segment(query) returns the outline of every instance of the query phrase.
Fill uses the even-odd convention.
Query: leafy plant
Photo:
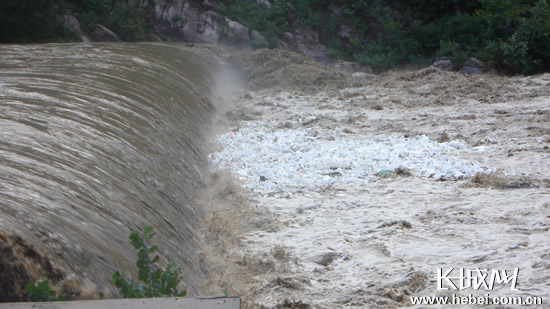
[[[70,300],[71,296],[62,294],[62,295],[57,296],[56,291],[50,289],[49,285],[48,280],[39,280],[41,281],[31,282],[25,286],[24,291],[28,293],[29,300],[36,302],[55,301],[61,301]]]
[[[381,0],[279,0],[275,1],[229,0],[217,0],[215,4],[215,11],[261,33],[268,42],[251,42],[252,47],[276,47],[287,31],[298,34],[304,30],[316,31],[320,43],[326,46],[326,56],[351,60],[371,65],[375,71],[383,71],[406,63],[426,64],[438,57],[449,56],[457,68],[469,57],[477,57],[502,72],[513,74],[527,74],[550,71],[550,0],[408,0],[385,1]],[[134,0],[4,0],[0,15],[0,42],[40,42],[78,39],[78,35],[63,24],[63,12],[73,12],[80,22],[81,29],[93,38],[98,23],[112,30],[123,40],[136,41],[150,39],[151,21],[154,15],[154,8],[150,1]],[[228,37],[228,27],[219,27],[222,37]],[[179,22],[180,17],[174,17],[173,22]]]
[[[463,65],[467,61],[468,57],[468,53],[463,50],[459,44],[451,42],[440,41],[440,50],[436,53],[437,57],[445,56],[449,56],[452,62],[455,67],[459,67]]]
[[[217,5],[217,12],[239,22],[251,29],[254,29],[261,33],[266,39],[269,47],[276,47],[279,37],[286,31],[290,30],[287,19],[290,13],[287,1],[283,0],[275,2],[271,7],[267,7],[261,4],[248,0],[221,0]]]
[[[148,246],[147,244],[155,234],[151,226],[145,226],[141,234],[136,231],[132,231],[129,235],[129,239],[132,245],[138,252],[138,258],[135,265],[138,269],[138,280],[143,283],[135,283],[124,278],[118,271],[113,274],[112,279],[120,294],[124,298],[140,298],[149,297],[178,296],[182,297],[186,295],[186,290],[178,291],[177,287],[182,280],[181,273],[181,268],[176,266],[172,261],[168,262],[167,266],[164,270],[157,266],[160,259],[157,254],[152,258],[150,256],[158,250],[158,246]]]
[[[481,59],[488,62],[501,71],[507,73],[517,73],[528,74],[550,70],[550,57],[548,51],[550,47],[550,6],[546,0],[520,2],[516,1],[496,1],[482,0],[483,8],[476,12],[476,16],[487,24],[487,29],[483,34],[486,44],[476,55]]]
[[[120,1],[116,2],[104,24],[119,36],[123,41],[139,41],[144,40],[147,38],[149,31],[149,26],[145,17],[145,13],[141,7],[139,2],[135,0],[131,0],[126,2]]]

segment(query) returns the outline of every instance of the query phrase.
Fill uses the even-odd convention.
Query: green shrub
[[[550,32],[550,6],[546,0],[520,2],[516,1],[494,1],[482,0],[483,9],[476,12],[478,18],[484,21],[487,25],[487,29],[483,36],[487,43],[477,54],[477,56],[503,72],[512,74],[517,73],[528,74],[550,70]]]
[[[278,1],[269,8],[261,4],[248,0],[223,0],[218,3],[217,11],[221,14],[239,22],[251,29],[255,29],[263,35],[268,42],[269,47],[276,47],[281,34],[290,29],[287,21],[287,17],[289,10],[287,1],[283,0]]]
[[[28,297],[30,301],[38,302],[55,301],[63,301],[70,300],[72,296],[62,294],[58,296],[57,295],[56,291],[50,289],[49,285],[48,280],[39,280],[41,281],[31,282],[25,286],[24,291],[28,293]]]
[[[335,58],[339,58],[344,56],[344,48],[343,44],[340,39],[334,39],[328,42],[327,47],[325,51],[325,53],[328,57]]]
[[[115,4],[105,22],[105,26],[117,34],[121,40],[128,41],[140,41],[148,39],[149,27],[145,17],[145,12],[139,6],[139,1],[135,0],[131,0],[126,3],[120,1]]]
[[[449,56],[452,62],[455,67],[459,67],[463,65],[469,58],[469,54],[465,51],[462,48],[458,43],[450,42],[440,41],[440,46],[439,50],[436,54],[437,58],[445,56]]]
[[[174,263],[170,261],[164,270],[157,266],[160,259],[157,254],[151,260],[151,256],[158,250],[158,246],[148,246],[147,244],[155,234],[151,226],[145,226],[141,234],[133,230],[129,235],[129,239],[134,248],[138,251],[138,258],[136,262],[136,266],[138,270],[138,280],[143,283],[135,283],[124,278],[118,271],[113,274],[112,279],[120,294],[124,298],[138,298],[151,297],[174,296],[186,296],[186,290],[178,291],[177,287],[182,280],[181,273],[181,268],[177,267]]]
[[[138,252],[138,258],[136,262],[136,266],[138,270],[138,280],[142,283],[136,283],[123,277],[119,271],[115,272],[112,277],[114,284],[123,298],[139,298],[152,297],[175,296],[182,297],[186,295],[186,291],[176,289],[182,280],[181,273],[181,268],[170,261],[165,269],[161,269],[158,265],[160,259],[159,255],[151,256],[158,250],[158,246],[149,246],[148,243],[153,237],[156,234],[151,226],[145,226],[141,234],[133,230],[129,235],[129,239],[132,245]],[[50,289],[47,279],[28,283],[23,290],[28,293],[29,300],[38,302],[49,301],[61,301],[70,300],[72,296],[62,294],[58,295],[55,291]]]

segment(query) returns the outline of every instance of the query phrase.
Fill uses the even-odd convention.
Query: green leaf
[[[157,246],[148,247],[144,242],[150,240],[156,234],[151,226],[145,226],[141,235],[133,230],[129,235],[129,240],[137,251],[138,258],[136,262],[136,266],[138,270],[138,280],[142,282],[135,284],[126,279],[117,271],[112,275],[113,282],[119,291],[120,295],[124,298],[158,297],[167,296],[177,296],[182,297],[186,295],[186,290],[178,292],[177,287],[182,279],[180,276],[181,272],[181,268],[171,261],[168,262],[166,269],[162,270],[157,267],[152,267],[153,264],[159,263],[160,259],[158,254],[151,260],[149,255],[159,250]]]
[[[152,277],[154,281],[160,281],[162,278],[162,270],[159,269],[154,272],[153,271]]]
[[[32,301],[51,301],[56,300],[56,292],[50,289],[48,282],[48,280],[41,280],[43,281],[32,282],[27,284],[24,289],[28,294],[29,299]]]
[[[143,238],[146,240],[150,240],[155,234],[155,233],[152,226],[145,226],[143,229]]]
[[[135,231],[131,231],[131,232],[129,235],[129,239],[134,248],[138,250],[139,249],[140,249],[144,246],[144,242],[142,238],[139,234],[139,233]]]

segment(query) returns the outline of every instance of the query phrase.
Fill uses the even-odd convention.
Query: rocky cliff
[[[203,43],[217,43],[240,47],[249,47],[255,45],[267,45],[265,38],[258,32],[250,29],[239,23],[219,14],[214,11],[214,6],[208,1],[200,2],[185,0],[154,0],[153,3],[152,21],[153,25],[153,35],[163,40],[192,42]]]
[[[158,41],[180,41],[192,43],[206,43],[221,44],[246,49],[250,48],[267,47],[269,44],[268,40],[257,31],[249,28],[244,25],[216,12],[214,4],[208,1],[184,0],[153,0],[143,4],[143,8],[146,12],[147,18],[151,26],[151,40]],[[331,66],[336,69],[351,72],[372,72],[370,67],[347,61],[331,59],[325,55],[325,46],[320,44],[318,32],[301,28],[297,28],[284,33],[277,43],[277,48],[294,51],[308,56]],[[93,34],[84,33],[81,29],[78,20],[74,15],[68,13],[63,16],[64,24],[79,33],[80,41],[91,41],[90,37],[103,41],[121,41],[115,33],[100,23]]]

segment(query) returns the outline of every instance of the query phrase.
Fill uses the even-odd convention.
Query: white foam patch
[[[459,179],[472,176],[480,172],[488,172],[487,168],[470,161],[458,158],[452,154],[468,147],[464,141],[458,140],[442,143],[435,142],[424,136],[417,136],[413,138],[405,138],[401,136],[383,136],[372,139],[362,139],[358,136],[352,136],[357,139],[338,139],[331,140],[315,131],[301,127],[296,129],[276,129],[260,123],[250,123],[247,128],[217,136],[217,142],[221,150],[210,154],[210,160],[220,168],[232,170],[250,189],[262,191],[271,190],[287,190],[293,188],[304,188],[311,189],[338,181],[347,182],[367,182],[371,176],[381,173],[386,174],[399,168],[409,169],[416,176],[438,179]]]

